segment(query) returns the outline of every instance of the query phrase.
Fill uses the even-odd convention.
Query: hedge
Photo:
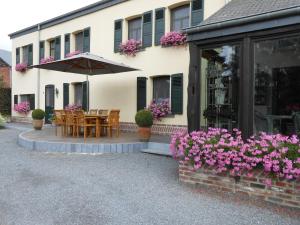
[[[6,115],[10,115],[11,113],[11,88],[0,88],[0,113]]]

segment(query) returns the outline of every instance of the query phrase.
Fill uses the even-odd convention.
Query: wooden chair
[[[106,128],[104,129],[108,130],[108,134],[111,138],[112,137],[112,133],[113,129],[116,129],[117,133],[117,137],[119,137],[120,129],[119,119],[120,117],[120,110],[111,110],[106,121],[106,122],[100,124],[100,128]]]
[[[75,136],[76,120],[76,115],[71,111],[67,111],[69,110],[65,111],[65,118],[66,130],[66,134],[69,134],[69,130],[73,137]]]
[[[93,115],[97,115],[98,110],[96,109],[91,109],[90,111],[89,109],[89,114]]]
[[[61,127],[61,133],[63,137],[65,134],[65,128],[66,124],[65,117],[65,111],[63,110],[54,110],[54,118],[53,122],[55,126],[55,133],[57,137],[57,131],[58,127]]]
[[[84,139],[86,139],[88,135],[92,128],[95,128],[95,136],[97,136],[97,117],[92,117],[86,116],[84,115],[84,111],[81,110],[77,111],[76,110],[77,121],[76,125],[76,129],[77,137],[79,136],[80,130],[82,127],[84,131]]]
[[[109,112],[110,111],[105,109],[102,109],[98,110],[98,115],[104,116],[108,116]]]

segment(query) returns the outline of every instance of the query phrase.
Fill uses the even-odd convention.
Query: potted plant
[[[149,141],[149,140],[151,136],[151,127],[153,124],[153,118],[152,113],[148,110],[141,110],[139,111],[138,111],[135,117],[136,124],[138,125],[138,133],[141,141]]]
[[[41,130],[43,126],[43,120],[45,117],[45,112],[43,110],[39,109],[35,109],[34,111],[33,109],[32,116],[33,122],[33,126],[35,130]]]

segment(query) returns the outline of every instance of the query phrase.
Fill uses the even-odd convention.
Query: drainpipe
[[[38,67],[37,72],[37,108],[40,108],[40,70]],[[40,24],[38,24],[38,52],[41,50],[39,50],[40,48]],[[40,55],[38,58],[39,60]],[[38,56],[40,54],[39,52]]]

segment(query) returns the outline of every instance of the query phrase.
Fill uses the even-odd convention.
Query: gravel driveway
[[[30,152],[21,148],[16,145],[16,139],[19,131],[14,129],[0,130],[0,225],[104,225],[108,224],[121,225],[167,224],[172,225],[231,225],[236,224],[241,225],[270,224],[274,225],[295,224],[299,225],[300,221],[295,217],[288,217],[254,205],[243,204],[223,200],[210,195],[198,193],[189,188],[178,184],[177,163],[170,158],[144,154],[114,154],[92,156],[88,155],[62,154],[50,154]]]

